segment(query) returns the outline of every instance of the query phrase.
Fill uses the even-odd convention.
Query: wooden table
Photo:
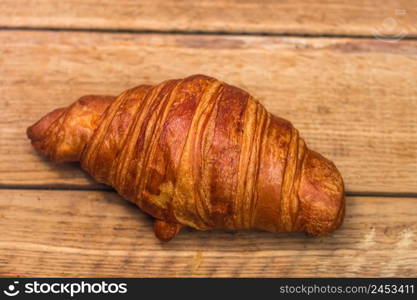
[[[413,0],[357,0],[227,1],[155,0],[61,1],[1,0],[0,8],[0,276],[222,276],[314,276],[417,276],[417,9]],[[53,108],[67,105],[85,94],[115,94],[140,83],[156,83],[162,80],[194,74],[204,73],[244,88],[259,99],[271,112],[291,120],[311,147],[333,160],[344,175],[347,192],[347,214],[343,227],[330,236],[314,239],[301,234],[275,234],[253,231],[227,232],[201,232],[186,230],[170,243],[162,244],[154,238],[150,219],[107,187],[95,183],[74,164],[54,165],[35,153],[25,135],[25,128]]]

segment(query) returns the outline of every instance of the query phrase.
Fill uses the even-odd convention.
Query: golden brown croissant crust
[[[304,231],[312,235],[323,235],[331,232],[341,225],[344,215],[344,188],[341,176],[333,163],[314,151],[309,150],[291,123],[267,112],[263,106],[245,91],[204,75],[194,75],[183,79],[169,80],[154,86],[141,85],[124,92],[117,97],[107,96],[84,96],[70,106],[52,111],[28,129],[27,133],[35,149],[56,162],[80,161],[82,166],[95,180],[112,186],[124,197],[155,218],[154,229],[158,238],[167,241],[176,235],[183,225],[202,230],[217,229],[246,229],[253,228],[276,232]]]

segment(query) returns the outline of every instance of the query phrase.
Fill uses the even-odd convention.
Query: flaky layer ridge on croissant
[[[316,152],[309,150],[291,123],[267,112],[263,106],[245,91],[204,75],[194,75],[183,79],[169,80],[154,86],[141,85],[124,92],[117,97],[107,96],[84,96],[68,107],[54,110],[27,129],[27,133],[35,149],[55,162],[80,161],[82,167],[96,180],[114,187],[118,193],[155,218],[154,228],[156,237],[167,242],[178,233],[182,226],[189,226],[200,230],[219,229],[246,229],[253,228],[275,232],[303,231],[312,235],[323,235],[331,232],[342,224],[345,207],[343,181],[334,164]]]

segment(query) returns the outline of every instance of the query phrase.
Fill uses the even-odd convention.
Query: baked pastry
[[[183,79],[168,80],[154,86],[141,85],[125,91],[118,96],[84,96],[68,107],[54,110],[28,128],[27,133],[35,149],[55,162],[80,161],[82,168],[98,181],[114,187],[121,196],[134,203],[142,210],[155,218],[154,228],[156,236],[166,242],[174,237],[184,225],[201,230],[220,229],[246,229],[253,228],[275,232],[302,231],[314,236],[330,233],[340,226],[343,220],[345,208],[343,179],[333,163],[319,154],[309,149],[290,122],[267,112],[261,104],[245,91],[205,75],[194,75]]]

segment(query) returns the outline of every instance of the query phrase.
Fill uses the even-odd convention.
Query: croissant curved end
[[[81,153],[85,145],[89,140],[98,124],[97,120],[101,117],[106,108],[114,101],[115,97],[111,96],[93,95],[88,95],[80,98],[70,106],[57,109],[47,114],[34,124],[27,128],[27,135],[35,149],[55,162],[60,162],[79,161]]]
[[[300,184],[299,195],[301,210],[301,214],[304,220],[304,226],[303,230],[309,234],[315,236],[321,236],[332,232],[342,224],[345,211],[345,207],[344,186],[342,177],[336,167],[332,162],[316,152],[309,150],[305,159]]]
[[[28,137],[31,141],[32,144],[36,150],[44,154],[45,154],[41,146],[44,139],[47,138],[47,132],[52,123],[54,122],[65,112],[66,108],[59,108],[52,111],[44,116],[30,127],[28,127],[26,132]]]

